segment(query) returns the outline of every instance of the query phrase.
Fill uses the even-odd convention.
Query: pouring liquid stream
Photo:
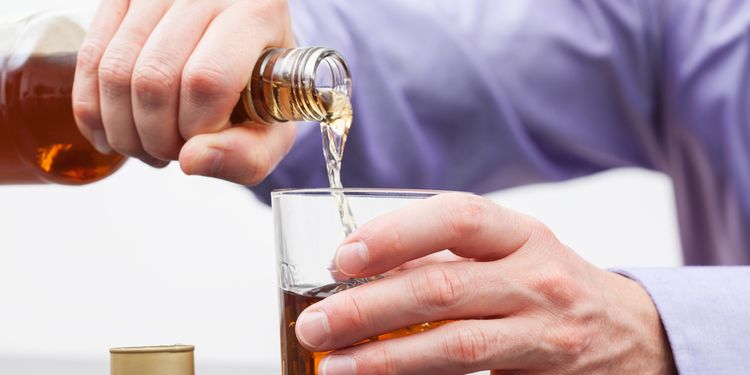
[[[383,277],[382,275],[366,278],[339,278],[333,283],[311,288],[300,286],[300,290],[281,290],[282,302],[282,373],[286,375],[309,374],[314,375],[319,374],[318,369],[320,362],[329,352],[309,352],[297,340],[295,329],[296,321],[301,312],[313,304],[337,293]],[[340,175],[344,149],[352,120],[352,108],[348,95],[331,90],[318,92],[320,101],[327,114],[325,120],[320,123],[323,140],[323,148],[331,194],[334,199],[345,237],[350,235],[357,227],[347,196],[343,193]],[[414,325],[365,339],[355,345],[376,341],[397,338],[423,332],[445,324],[447,320]],[[332,265],[330,270],[333,274],[338,273]]]
[[[340,176],[344,150],[353,117],[353,109],[348,95],[333,90],[319,91],[321,104],[326,111],[326,120],[320,123],[323,142],[323,148],[329,183],[341,222],[345,239],[357,228],[356,222],[346,195],[341,191],[343,187]],[[376,276],[368,278],[351,279],[338,283],[336,289],[328,292],[338,292],[371,281],[381,278],[383,276]],[[338,272],[333,268],[331,272]]]
[[[348,96],[337,91],[332,90],[320,91],[320,101],[326,111],[326,120],[320,123],[323,142],[323,149],[326,165],[329,185],[336,203],[345,237],[350,235],[356,228],[356,223],[346,196],[339,190],[343,188],[340,176],[344,150],[353,116],[352,106]]]

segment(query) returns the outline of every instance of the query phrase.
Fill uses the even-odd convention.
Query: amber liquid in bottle
[[[11,64],[0,81],[0,184],[39,183],[53,183],[75,185],[90,183],[108,176],[120,167],[126,158],[117,154],[105,155],[97,152],[78,130],[73,117],[71,96],[76,59],[75,53],[31,56],[21,63]],[[9,60],[15,61],[12,55]]]
[[[332,284],[308,291],[302,294],[281,290],[281,331],[282,375],[317,375],[319,362],[330,352],[310,352],[300,345],[295,334],[295,324],[298,317],[306,308],[338,291],[346,288],[344,284]],[[448,321],[442,321],[419,324],[397,330],[361,341],[355,345],[365,344],[371,342],[402,337],[423,332],[448,323]]]

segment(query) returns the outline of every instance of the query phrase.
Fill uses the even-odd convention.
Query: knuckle
[[[548,301],[560,308],[567,309],[573,307],[582,298],[583,290],[572,276],[559,266],[550,266],[547,270],[536,275],[531,285],[532,289],[543,296]]]
[[[552,346],[554,353],[565,361],[575,358],[579,356],[588,349],[592,341],[592,335],[589,329],[587,329],[579,324],[565,324],[556,328],[546,330],[547,336],[545,341]]]
[[[483,220],[490,205],[486,199],[472,194],[458,193],[460,194],[449,194],[444,198],[448,200],[448,206],[453,213],[445,216],[449,218],[448,227],[459,238],[473,235],[482,229],[483,224]]]
[[[343,312],[336,318],[341,320],[347,327],[358,329],[370,327],[370,319],[360,301],[349,293],[342,293],[342,306],[344,306]]]
[[[407,248],[406,243],[405,235],[402,230],[401,226],[395,223],[391,222],[382,222],[380,230],[375,230],[374,233],[381,232],[387,234],[381,237],[387,241],[387,243],[383,248],[388,250],[390,253],[395,255],[395,252],[400,252]]]
[[[244,180],[244,183],[250,186],[256,185],[263,181],[271,170],[272,162],[269,151],[264,147],[255,147],[252,151],[248,158],[247,165],[243,172],[246,175],[240,180]]]
[[[147,109],[154,109],[159,107],[165,102],[175,86],[177,79],[177,72],[167,64],[155,61],[147,61],[138,65],[133,74],[133,87],[135,94],[141,105]]]
[[[195,103],[199,103],[223,98],[229,95],[231,85],[227,82],[225,73],[221,67],[217,64],[209,62],[200,62],[192,65],[186,68],[182,79],[188,99]]]
[[[486,362],[491,356],[491,339],[481,328],[468,325],[458,327],[445,337],[442,347],[444,356],[450,362],[466,371],[471,364],[482,363]]]
[[[596,305],[589,302],[591,295],[584,288],[569,278],[559,278],[556,282],[560,286],[548,285],[544,293],[551,301],[557,313],[549,318],[548,328],[544,330],[545,340],[553,348],[553,352],[567,359],[576,358],[586,351],[590,346],[593,339],[600,331],[602,323],[601,319],[602,313]],[[551,278],[547,281],[553,282],[555,278]]]
[[[72,102],[72,109],[74,117],[78,120],[78,122],[81,126],[85,126],[91,128],[100,123],[101,121],[101,117],[98,106],[93,103],[87,101],[75,100],[75,98]]]
[[[174,148],[169,145],[162,142],[144,142],[142,146],[145,152],[150,155],[161,160],[177,160],[179,153],[179,149]]]
[[[100,60],[103,52],[99,45],[91,41],[87,41],[82,44],[77,54],[76,59],[76,66],[82,68],[86,70],[95,71],[99,65]]]
[[[396,355],[388,345],[379,344],[379,345],[370,345],[371,350],[366,350],[362,352],[353,354],[359,367],[362,366],[370,369],[369,373],[378,374],[398,374],[398,369]]]
[[[110,136],[108,133],[107,138],[108,142],[112,149],[118,152],[118,153],[135,157],[141,157],[144,153],[140,143],[118,137]]]
[[[443,265],[436,265],[419,268],[415,272],[415,277],[411,279],[410,288],[414,299],[420,307],[428,309],[427,313],[443,311],[454,307],[460,304],[463,298],[466,289],[465,283],[458,273],[449,269]]]
[[[110,55],[105,55],[102,59],[98,69],[100,83],[104,92],[110,95],[118,94],[124,92],[129,91],[132,75],[132,66],[124,59]]]
[[[544,299],[543,304],[547,306],[541,337],[551,350],[551,354],[564,362],[576,358],[589,348],[594,337],[601,329],[601,310],[595,301],[595,295],[583,282],[565,267],[561,265],[551,265],[546,270],[535,277],[531,287],[537,293]]]
[[[551,228],[536,219],[532,218],[528,218],[529,222],[528,226],[530,229],[529,235],[529,239],[534,241],[536,243],[547,244],[551,244],[559,242],[559,241],[554,233]]]
[[[287,0],[256,0],[253,4],[256,15],[257,14],[260,16],[266,16],[277,17],[281,14],[285,14],[287,7]]]

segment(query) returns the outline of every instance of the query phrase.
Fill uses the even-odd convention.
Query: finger
[[[245,185],[254,185],[262,181],[285,155],[289,150],[294,140],[295,124],[278,124],[270,126],[257,126],[235,127],[216,133],[199,135],[192,138],[185,144],[180,153],[180,164],[185,174],[215,177]]]
[[[460,257],[447,250],[437,252],[402,264],[397,267],[381,274],[384,276],[390,276],[409,270],[428,265],[433,264],[462,261],[473,261],[470,259]],[[350,279],[351,277],[341,273],[336,267],[334,263],[330,268],[332,278],[336,281],[342,282]]]
[[[503,264],[489,263],[452,262],[426,266],[335,294],[315,304],[300,314],[296,326],[296,332],[301,344],[312,351],[325,351],[349,346],[369,337],[376,336],[402,328],[429,322],[468,318],[505,316],[521,309],[536,297],[505,279],[513,271],[504,269]]]
[[[393,270],[397,272],[413,269],[424,266],[432,264],[452,262],[461,261],[472,261],[466,258],[460,257],[456,255],[448,250],[438,252],[434,253],[428,255],[405,263],[398,266],[398,267]]]
[[[126,14],[129,4],[129,0],[113,0],[101,2],[77,55],[76,69],[72,93],[72,104],[74,116],[79,130],[92,144],[100,153],[108,153],[112,150],[107,141],[102,121],[99,97],[98,70],[101,58],[107,46],[114,35]]]
[[[486,199],[474,195],[461,193],[451,193],[435,196],[377,218],[365,224],[348,237],[336,253],[335,263],[339,271],[350,276],[359,276],[379,274],[408,261],[448,248],[461,257],[483,260],[494,260],[502,258],[522,247],[542,225],[527,216],[499,206]]]
[[[222,2],[210,1],[197,2],[179,1],[170,8],[158,24],[145,44],[137,60],[133,74],[133,85],[132,100],[135,125],[144,150],[151,155],[163,160],[176,160],[183,142],[177,123],[180,82],[184,65],[201,38],[210,21],[218,14]]]
[[[526,369],[547,366],[553,356],[543,346],[539,345],[537,324],[528,318],[515,317],[506,319],[488,320],[472,320],[453,322],[426,332],[390,340],[373,342],[334,352],[323,359],[317,368],[321,374],[355,374],[359,375],[390,374],[406,375],[411,374],[451,375],[462,374],[491,369]]]
[[[428,265],[433,264],[462,261],[471,261],[471,259],[460,257],[447,250],[431,254],[424,257],[413,260],[400,265],[397,267],[381,274],[384,276],[390,276],[409,270]],[[341,273],[335,266],[335,263],[330,267],[331,275],[335,281],[345,281],[350,279],[351,277]]]
[[[217,16],[208,28],[186,64],[183,74],[180,94],[179,117],[179,126],[182,137],[187,140],[196,135],[216,132],[227,128],[232,111],[240,98],[240,94],[250,78],[251,71],[263,49],[270,46],[291,47],[293,43],[288,27],[286,1],[246,1],[237,3]]]
[[[99,90],[101,113],[107,139],[112,148],[120,153],[138,158],[150,164],[157,164],[161,163],[145,152],[135,126],[132,109],[131,92],[131,84],[134,67],[142,47],[168,7],[167,1],[131,1],[131,5],[120,27],[109,44],[102,58],[99,68]]]

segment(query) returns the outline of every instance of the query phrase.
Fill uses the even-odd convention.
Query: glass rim
[[[379,188],[343,188],[339,189],[329,188],[302,188],[300,189],[276,189],[271,192],[272,199],[283,196],[328,196],[335,192],[343,193],[344,195],[358,197],[394,197],[398,198],[421,197],[428,197],[442,194],[453,193],[457,193],[457,191],[427,189]]]

